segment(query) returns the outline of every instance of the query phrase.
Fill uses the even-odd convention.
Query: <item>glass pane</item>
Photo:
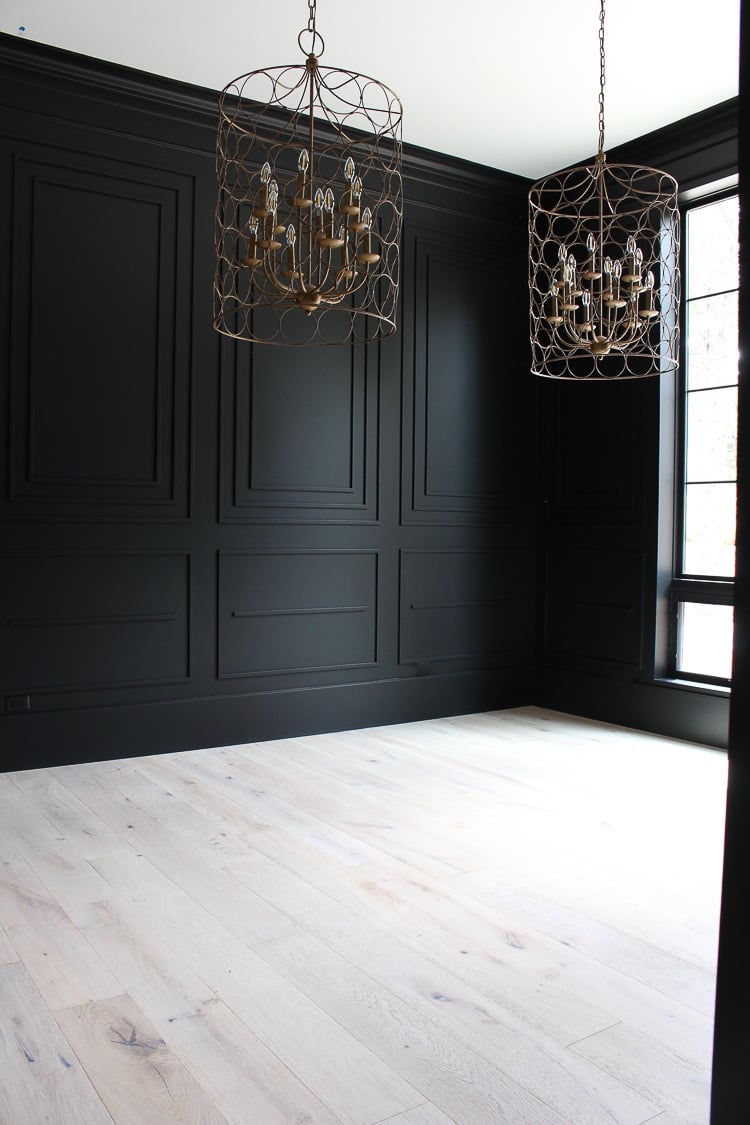
[[[690,298],[737,288],[739,283],[738,248],[738,220],[739,216],[738,197],[733,195],[723,200],[692,209],[687,214],[687,244],[689,248],[687,275],[687,296]]]
[[[683,602],[679,604],[678,627],[677,671],[727,679],[731,677],[733,634],[733,607],[729,606]]]
[[[734,577],[735,564],[736,485],[732,484],[687,484],[685,491],[685,518],[684,573],[688,575],[726,577]]]
[[[737,416],[737,388],[725,388],[720,390],[704,390],[687,393],[687,461],[686,478],[688,482],[713,481],[734,481],[736,476]]]
[[[689,302],[687,306],[687,379],[688,390],[737,382],[739,357],[738,340],[738,294],[735,292]]]

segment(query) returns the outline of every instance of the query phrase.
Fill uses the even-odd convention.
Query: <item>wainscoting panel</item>
[[[545,655],[553,664],[574,667],[582,660],[600,665],[604,670],[616,665],[638,669],[641,665],[641,623],[643,608],[645,556],[640,552],[620,552],[608,550],[581,550],[557,548],[548,553],[546,563],[546,594],[547,616],[545,639]]]
[[[222,484],[222,519],[228,522],[374,522],[377,517],[378,416],[378,368],[376,347],[289,348],[255,347],[229,342],[223,347]]]
[[[192,178],[80,152],[54,152],[26,144],[17,147],[12,160],[13,237],[10,267],[11,412],[8,416],[10,463],[7,497],[9,518],[185,519],[189,514],[188,446],[190,376],[191,290],[183,275],[191,257]]]
[[[518,477],[518,437],[514,425],[523,396],[518,381],[522,371],[513,363],[517,350],[519,317],[524,316],[523,294],[509,265],[517,260],[497,243],[497,231],[468,222],[466,241],[406,226],[405,255],[414,272],[412,291],[407,291],[404,316],[405,378],[403,453],[405,467],[402,522],[422,524],[483,524],[513,521],[521,518],[521,494]]]
[[[525,562],[522,552],[506,550],[473,550],[469,549],[407,550],[401,552],[400,581],[400,663],[416,664],[423,674],[436,662],[448,664],[480,660],[521,663],[528,658],[527,617],[532,581],[524,576]]]
[[[377,658],[376,626],[377,614],[377,553],[372,551],[226,551],[221,553],[219,587],[219,677],[224,678],[353,669],[375,665]]]
[[[545,448],[549,467],[547,478],[549,491],[547,517],[553,523],[582,525],[641,525],[644,520],[643,492],[644,474],[644,386],[635,383],[573,384],[544,386],[547,407]]]
[[[106,688],[125,688],[185,681],[190,677],[189,557],[183,553],[113,554],[89,553],[21,553],[0,555],[0,679],[7,694],[78,692]]]

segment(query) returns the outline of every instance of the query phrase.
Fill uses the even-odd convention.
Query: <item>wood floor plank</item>
[[[176,767],[213,788],[269,828],[280,828],[301,839],[309,847],[336,858],[340,863],[355,865],[383,857],[383,853],[336,826],[328,823],[302,806],[259,787],[251,771],[246,771],[247,762],[233,749],[210,753],[200,753],[191,758],[183,758]],[[317,809],[314,802],[311,808]]]
[[[486,900],[499,909],[527,918],[532,927],[558,941],[624,973],[671,998],[708,1016],[712,1014],[714,1005],[715,981],[710,967],[680,958],[670,951],[639,940],[596,919],[568,908],[560,895],[554,901],[491,872],[469,876],[461,883],[478,897]]]
[[[12,838],[13,847],[35,872],[53,895],[62,901],[95,901],[106,893],[106,885],[77,850],[16,786],[13,784],[0,790],[0,822],[4,834]]]
[[[5,1125],[34,1125],[45,1122],[69,1125],[112,1125],[112,1120],[73,1051],[23,966],[19,964],[0,965],[0,1121]]]
[[[452,1119],[476,1125],[489,1121],[511,1125],[538,1125],[568,1120],[506,1073],[500,1060],[497,1065],[463,1043],[375,980],[308,934],[264,944],[257,953],[414,1085],[429,1092],[432,1102]]]
[[[258,847],[271,863],[278,862],[345,908],[370,919],[371,925],[386,927],[401,941],[450,971],[563,1045],[622,1018],[669,1046],[677,1035],[691,1058],[706,1060],[711,1056],[712,1026],[710,1018],[606,964],[561,943],[534,928],[521,912],[498,911],[460,892],[465,879],[430,884],[427,875],[404,868],[401,878],[395,879],[392,868],[371,866],[361,872],[334,872],[322,861],[316,862],[287,835],[269,833],[258,839]],[[232,873],[241,880],[243,869],[259,868],[258,858],[239,865]]]
[[[0,921],[0,965],[10,964],[19,961],[19,955],[8,936],[2,921]]]
[[[193,909],[184,898],[144,903],[140,912],[136,906],[115,901],[89,908],[99,916],[85,927],[96,947],[118,963],[130,993],[159,1026],[183,1012],[204,1012],[211,997],[222,999],[300,1083],[346,1125],[365,1125],[423,1102],[428,1096],[410,1085],[220,925],[210,914]],[[184,1031],[181,1020],[173,1021],[176,1033]]]
[[[50,1007],[88,1013],[87,1034],[113,997],[126,994],[206,1100],[228,1125],[484,1125],[505,1120],[689,1124],[707,1120],[727,758],[719,751],[532,708],[322,735],[0,776],[0,973],[14,971],[38,1018],[49,1025]],[[39,1084],[21,1052],[1,1114],[12,1112],[10,1125],[82,1121],[78,1103],[52,1072]],[[77,1071],[103,1120],[110,1121],[69,1044],[63,1056]],[[128,1082],[138,1083],[137,1067],[120,1093],[125,1116]]]
[[[572,1050],[625,1083],[649,1097],[657,1096],[667,1104],[669,1111],[684,1125],[706,1125],[709,1119],[707,1110],[710,1094],[710,1078],[704,1068],[695,1066],[675,1052],[623,1024],[589,1037],[573,1046]]]
[[[376,1124],[377,1125],[454,1125],[454,1121],[428,1102],[425,1104]]]
[[[220,853],[196,842],[195,848],[188,848],[184,839],[167,827],[156,813],[146,811],[115,787],[104,791],[82,795],[82,800],[94,802],[101,817],[130,844],[149,857],[162,873],[185,891],[198,899],[231,929],[251,943],[283,936],[293,931],[294,926],[289,919],[247,888],[240,889],[218,865],[226,860]],[[110,887],[98,872],[107,857],[103,857],[91,867],[103,889],[98,897],[102,899],[109,897]],[[63,783],[68,784],[67,775]]]
[[[318,1125],[335,1125],[339,1121],[287,1065],[283,1063],[235,1012],[221,1002],[214,990],[175,953],[177,928],[195,921],[191,915],[186,915],[183,895],[176,903],[162,898],[160,906],[170,921],[171,943],[153,935],[154,928],[143,923],[155,913],[153,899],[140,902],[141,915],[137,906],[117,900],[98,904],[82,904],[80,922],[101,954],[115,963],[129,993],[231,1124],[246,1125],[249,1120],[270,1125],[285,1125],[298,1121]],[[219,941],[215,951],[223,950],[225,938],[231,950],[233,937],[216,924]],[[234,950],[236,963],[246,950]],[[232,995],[234,1008],[242,1007]]]
[[[247,1125],[251,1121],[270,1125],[340,1125],[340,1121],[252,1031],[222,1000],[204,1006],[199,1012],[188,1012],[171,1017],[164,1034],[185,1064],[216,1102],[230,1125]]]
[[[176,1125],[227,1125],[226,1119],[170,1049],[163,1038],[129,996],[124,995],[57,1012],[57,1020],[117,1125]]]
[[[12,781],[42,813],[60,835],[73,844],[77,852],[86,860],[96,858],[122,846],[122,841],[118,834],[111,831],[93,810],[79,801],[46,770],[40,769],[13,773]]]
[[[16,951],[15,960],[21,960],[48,1005],[52,1010],[116,995],[122,991],[122,986],[112,970],[103,962],[65,911],[26,864],[0,864],[0,910],[5,928]]]
[[[288,801],[300,809],[315,808],[316,816],[330,825],[343,824],[347,832],[377,851],[426,870],[448,875],[462,873],[473,866],[471,840],[462,847],[452,846],[453,837],[435,817],[412,809],[410,817],[399,824],[398,832],[394,832],[392,799],[374,795],[360,788],[354,803],[350,787],[329,776],[323,785],[303,761],[285,761],[283,765],[272,762],[272,753],[261,746],[256,748],[251,759],[233,766],[235,774],[252,779],[271,793],[285,793]]]
[[[335,910],[318,901],[319,896],[300,879],[285,877],[277,870],[276,874],[269,870],[265,890],[279,904],[306,914],[310,929],[326,948],[308,934],[258,947],[257,953],[280,971],[293,975],[293,984],[306,991],[314,986],[319,972],[324,978],[313,998],[320,1006],[347,986],[349,976],[358,983],[351,985],[353,1003],[342,1009],[336,1007],[336,1018],[341,1022],[362,1015],[355,1001],[366,991],[368,977],[371,991],[385,989],[389,997],[397,997],[421,1017],[495,1067],[505,1081],[533,1095],[540,1104],[567,1120],[606,1122],[616,1106],[620,1121],[636,1125],[663,1106],[637,1095],[596,1070],[580,1071],[567,1050],[530,1027],[522,1019],[465,984],[444,967],[436,965],[381,931],[373,935],[373,927],[346,910]],[[361,1040],[368,1032],[367,1024],[359,1023],[355,1033]],[[452,1111],[432,1094],[441,1109]],[[341,949],[343,961],[338,963],[335,951]],[[574,1109],[574,1115],[568,1119],[566,1106]],[[259,874],[255,871],[256,886],[260,887]]]

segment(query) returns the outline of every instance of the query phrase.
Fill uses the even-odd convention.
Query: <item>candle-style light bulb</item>
[[[578,330],[583,333],[587,333],[592,331],[593,325],[591,318],[591,295],[590,291],[584,290],[581,297],[582,318],[578,325]]]
[[[301,208],[308,208],[312,206],[312,200],[309,193],[308,172],[310,161],[309,153],[307,149],[303,148],[300,153],[298,160],[298,168],[297,185],[294,200],[294,206]]]
[[[560,313],[559,304],[559,300],[557,290],[553,289],[549,294],[550,306],[550,312],[545,318],[548,324],[554,328],[563,323],[563,317]]]
[[[325,212],[324,223],[324,229],[326,240],[331,242],[334,238],[334,214],[335,198],[332,190],[329,186],[325,191],[324,200],[324,208]]]
[[[622,273],[622,280],[630,284],[634,287],[639,280],[639,272],[637,258],[638,250],[634,236],[630,235],[626,241],[626,258],[624,271]]]
[[[285,273],[287,277],[294,278],[298,277],[296,265],[296,230],[293,224],[289,224],[286,230],[287,258],[287,267]]]
[[[315,223],[315,237],[318,241],[324,234],[323,221],[323,212],[324,196],[321,188],[317,188],[314,195]]]
[[[351,185],[352,199],[351,205],[353,209],[350,213],[349,224],[350,231],[358,232],[364,230],[364,226],[360,219],[361,197],[363,187],[361,178],[357,174],[353,180]]]
[[[329,186],[322,197],[321,207],[322,223],[322,232],[318,239],[318,244],[322,247],[329,249],[338,248],[341,244],[341,239],[334,236],[334,219],[335,197],[332,189]]]
[[[244,258],[241,259],[241,265],[245,266],[252,269],[262,262],[262,257],[258,256],[257,242],[258,228],[258,220],[254,217],[248,222],[245,233],[247,240],[247,252]]]
[[[357,261],[363,264],[372,264],[380,260],[380,255],[372,251],[371,236],[372,214],[370,208],[366,207],[362,215],[362,246],[360,251],[357,255]]]
[[[359,201],[354,202],[353,193],[353,188],[356,170],[354,161],[350,155],[346,160],[344,166],[344,176],[347,186],[342,198],[339,210],[341,214],[348,215],[355,215],[359,213]],[[360,185],[361,190],[361,181],[359,181]]]
[[[558,247],[558,275],[553,284],[560,290],[564,288],[566,281],[566,272],[568,253],[566,245],[562,242]]]
[[[339,277],[338,279],[347,281],[351,279],[355,276],[355,271],[351,266],[349,254],[349,245],[348,236],[345,228],[343,225],[339,227],[338,236],[341,242],[341,259]]]
[[[268,213],[269,184],[271,180],[271,167],[269,163],[265,162],[262,167],[260,173],[260,179],[261,183],[258,200],[253,212],[256,217],[265,218]]]
[[[581,276],[586,280],[591,281],[601,277],[601,272],[597,267],[596,255],[597,245],[597,241],[593,232],[589,232],[586,241],[586,248],[588,252],[588,256],[585,267],[581,272]]]
[[[604,301],[607,306],[615,309],[624,307],[627,302],[620,297],[620,284],[622,273],[622,264],[619,260],[612,263],[610,260],[610,270],[608,271],[609,281],[609,285],[608,292],[604,294]]]
[[[570,291],[570,296],[577,297],[581,295],[582,291],[578,286],[577,281],[577,262],[573,253],[569,253],[567,260],[567,281]]]
[[[639,310],[638,316],[646,320],[654,318],[659,316],[658,310],[655,308],[654,297],[654,292],[655,278],[653,272],[649,270],[646,275],[645,280],[645,306]]]
[[[283,227],[276,227],[276,211],[278,204],[278,185],[276,181],[267,179],[263,189],[266,194],[266,205],[264,211],[262,232],[263,236],[257,244],[265,250],[278,250],[282,244],[275,239],[275,235],[283,231]],[[265,164],[262,173],[266,167],[270,167]]]

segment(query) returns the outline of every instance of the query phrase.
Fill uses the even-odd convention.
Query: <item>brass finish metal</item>
[[[556,172],[533,185],[529,197],[529,272],[532,373],[558,379],[592,379],[641,378],[675,370],[678,366],[679,252],[679,218],[676,181],[667,173],[646,167],[608,164],[604,151],[604,95],[605,73],[604,34],[605,0],[600,0],[599,41],[600,68],[598,153],[591,164]]]
[[[216,214],[215,329],[225,335],[258,342],[295,345],[344,344],[383,338],[395,332],[399,276],[399,245],[402,221],[401,136],[402,106],[396,95],[381,83],[353,72],[324,67],[318,62],[326,46],[315,27],[315,0],[308,0],[309,18],[297,41],[306,57],[303,64],[256,70],[235,80],[221,93],[217,149],[218,196]]]

